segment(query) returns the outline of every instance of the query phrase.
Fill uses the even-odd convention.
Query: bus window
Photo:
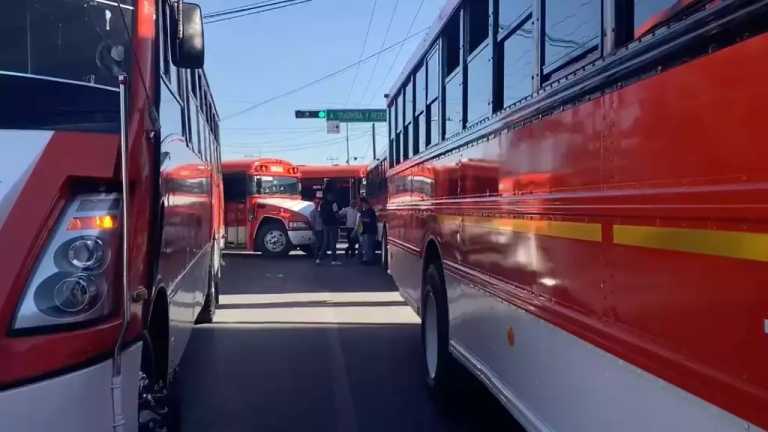
[[[404,87],[403,100],[404,123],[403,130],[402,160],[404,161],[410,158],[410,147],[412,142],[411,138],[412,130],[413,108],[413,87],[409,76],[409,83]]]
[[[449,75],[459,68],[461,62],[460,23],[460,13],[458,10],[451,19],[447,22],[443,32],[443,37],[445,54],[446,76]]]
[[[465,6],[468,16],[468,53],[472,53],[488,39],[489,27],[488,19],[489,15],[489,2],[486,0],[474,1],[465,2]]]
[[[459,72],[447,80],[445,84],[445,114],[444,131],[446,138],[462,130],[462,77]]]
[[[471,124],[488,116],[491,111],[492,74],[491,51],[490,45],[487,44],[468,60],[467,71],[467,124]]]
[[[244,203],[247,196],[247,187],[248,183],[246,173],[234,173],[232,174],[227,174],[223,175],[223,181],[225,201],[230,202],[239,202]]]
[[[446,70],[445,75],[445,113],[443,129],[444,139],[462,130],[463,126],[463,104],[461,64],[460,22],[460,11],[456,11],[447,23],[444,29],[443,38]]]
[[[425,148],[438,143],[440,139],[439,128],[439,105],[438,101],[440,81],[439,50],[436,46],[428,56],[426,61],[427,73],[426,71],[427,100],[426,113],[425,113],[428,124],[428,131],[424,145]]]
[[[545,69],[552,70],[595,50],[599,47],[602,23],[601,0],[587,0],[576,2],[569,0],[545,0],[544,17],[545,36],[544,57]]]
[[[690,3],[677,0],[634,0],[634,33],[635,37],[639,37],[647,31],[663,18],[664,14],[672,8],[678,6],[682,3]]]
[[[517,26],[517,25],[526,15],[530,14],[532,9],[530,0],[526,1],[519,1],[499,0],[497,9],[498,11],[498,33],[501,34]]]
[[[504,39],[500,41],[502,58],[503,70],[501,77],[503,107],[506,107],[530,95],[533,90],[534,55],[533,28],[531,19],[527,18],[525,23],[516,30],[507,34]]]

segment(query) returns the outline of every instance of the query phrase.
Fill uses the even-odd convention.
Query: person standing
[[[356,254],[356,250],[358,239],[355,230],[359,214],[357,201],[353,200],[350,205],[342,209],[338,214],[343,218],[344,224],[342,228],[347,238],[347,247],[345,250],[345,257],[354,257]]]
[[[378,231],[378,223],[377,216],[367,199],[364,196],[361,200],[360,222],[362,226],[361,234],[362,264],[374,264],[374,252]]]
[[[332,258],[331,264],[337,265],[341,264],[337,258],[337,248],[339,220],[338,219],[338,207],[331,193],[327,193],[320,204],[320,213],[323,229],[323,242],[319,255],[316,260],[316,264],[319,264],[326,254],[330,249]]]
[[[315,259],[319,259],[322,247],[323,237],[323,225],[320,210],[321,198],[317,195],[314,200],[314,206],[309,215],[310,223],[314,236],[313,250]]]

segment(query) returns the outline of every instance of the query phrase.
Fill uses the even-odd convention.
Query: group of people
[[[331,257],[331,264],[340,264],[337,255],[337,247],[339,231],[343,231],[347,239],[347,247],[344,255],[351,258],[358,256],[363,264],[375,264],[375,248],[378,231],[377,216],[367,199],[363,196],[358,202],[353,200],[347,208],[339,209],[332,193],[326,193],[323,198],[315,198],[314,207],[310,214],[310,222],[314,231],[315,243],[314,248],[316,264],[320,264],[330,251]],[[357,253],[358,245],[360,249]]]

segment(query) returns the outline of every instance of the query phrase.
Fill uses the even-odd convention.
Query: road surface
[[[183,432],[219,431],[223,432],[334,431],[515,431],[522,430],[498,402],[473,378],[460,402],[441,404],[432,399],[423,382],[418,319],[400,298],[389,276],[378,267],[364,267],[348,261],[340,266],[316,265],[302,254],[282,258],[227,254],[220,304],[215,324],[196,326],[181,366],[180,377]]]

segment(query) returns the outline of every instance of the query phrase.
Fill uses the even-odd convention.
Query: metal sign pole
[[[372,160],[376,161],[377,156],[376,147],[376,132],[375,123],[372,123],[372,152],[373,150]]]
[[[350,156],[349,137],[349,123],[345,123],[346,127],[346,154],[347,152],[346,164],[349,165],[350,163]]]

